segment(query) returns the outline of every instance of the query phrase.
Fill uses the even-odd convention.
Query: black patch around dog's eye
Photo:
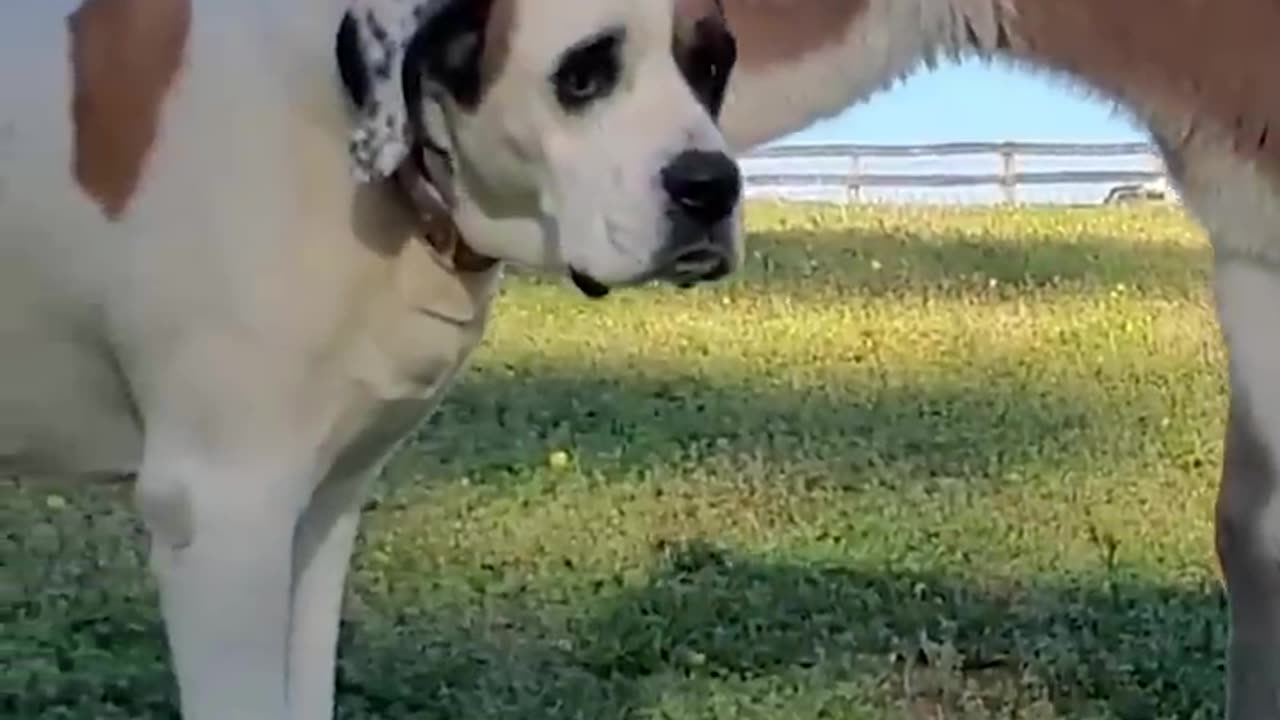
[[[444,88],[462,108],[473,109],[479,105],[484,91],[482,64],[485,42],[485,34],[493,0],[454,0],[428,17],[409,42],[404,54],[403,82],[406,101],[410,107],[416,107],[422,96],[422,82],[425,80]]]
[[[563,53],[557,68],[550,78],[557,100],[566,111],[578,113],[594,102],[609,95],[617,86],[621,76],[622,64],[621,54],[625,38],[625,28],[613,28],[580,42]]]
[[[678,40],[674,50],[677,63],[692,91],[713,117],[718,117],[722,108],[729,78],[737,58],[736,40],[720,19],[703,18],[694,25],[692,41],[681,46]]]
[[[340,76],[349,98],[358,107],[363,107],[370,93],[370,77],[362,56],[358,28],[354,19],[349,12],[344,14],[336,36],[335,53]]]

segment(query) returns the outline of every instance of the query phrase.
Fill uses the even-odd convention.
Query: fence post
[[[849,158],[849,164],[848,178],[846,184],[846,204],[854,202],[861,202],[862,198],[862,192],[860,176],[861,174],[861,166],[860,155],[854,151]]]
[[[1000,151],[1002,160],[1001,183],[1005,203],[1010,204],[1016,203],[1017,199],[1016,175],[1017,169],[1015,152],[1010,146],[1003,146]]]
[[[1159,152],[1151,152],[1151,162],[1153,171],[1160,174],[1159,183],[1162,190],[1165,194],[1166,202],[1173,191],[1173,183],[1163,157]]]

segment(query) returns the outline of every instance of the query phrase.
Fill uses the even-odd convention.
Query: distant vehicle
[[[1147,182],[1117,185],[1110,190],[1102,203],[1108,205],[1141,202],[1177,202],[1177,195],[1165,177]]]

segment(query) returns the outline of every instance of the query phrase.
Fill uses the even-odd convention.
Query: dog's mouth
[[[570,278],[574,285],[587,297],[593,299],[602,299],[610,293],[610,288],[589,275],[575,269],[571,268],[569,272]]]
[[[716,281],[728,275],[732,269],[731,259],[725,250],[709,243],[684,250],[674,255],[649,275],[636,279],[635,284],[656,280],[668,283],[682,289],[691,288],[699,284]],[[587,297],[593,299],[601,299],[610,294],[611,288],[590,275],[575,268],[569,268],[569,276],[575,287]]]
[[[674,257],[658,277],[683,289],[690,288],[698,284],[716,281],[729,274],[732,266],[729,256],[723,249],[713,245],[708,244],[687,249]]]

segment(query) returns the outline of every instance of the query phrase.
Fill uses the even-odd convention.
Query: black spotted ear
[[[425,137],[423,122],[424,103],[450,99],[463,110],[477,107],[483,93],[486,27],[495,0],[354,0],[353,8],[344,15],[337,32],[335,54],[345,91],[360,111],[350,142],[355,177],[362,182],[391,176]]]
[[[343,17],[338,29],[335,47],[336,60],[339,74],[348,97],[357,108],[363,108],[369,96],[371,80],[362,50],[357,23],[351,13],[347,11]]]
[[[445,92],[462,109],[474,109],[483,96],[484,74],[483,69],[487,27],[494,0],[451,0],[443,6],[435,5],[428,15],[420,17],[421,23],[406,47],[403,60],[402,79],[406,104],[411,108],[417,106],[424,93],[424,82]]]

